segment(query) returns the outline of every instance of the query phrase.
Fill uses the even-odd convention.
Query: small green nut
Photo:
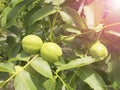
[[[100,42],[98,41],[92,45],[89,51],[90,55],[96,58],[100,58],[103,59],[108,56],[108,51],[105,45],[104,45]]]
[[[28,35],[24,37],[22,41],[22,47],[24,51],[28,54],[35,54],[39,53],[41,47],[43,43],[42,39],[39,37],[35,35]]]
[[[41,48],[40,53],[43,59],[49,62],[50,63],[54,63],[58,61],[60,56],[62,55],[62,51],[61,47],[57,44],[53,42],[47,42],[43,44]]]

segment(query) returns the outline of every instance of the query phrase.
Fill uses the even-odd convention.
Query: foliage
[[[98,90],[112,90],[110,89],[119,90],[120,88],[120,81],[119,76],[120,74],[118,70],[119,66],[116,67],[117,63],[116,64],[120,52],[111,52],[111,49],[108,47],[106,38],[100,38],[103,31],[103,24],[99,24],[98,26],[91,29],[87,25],[84,15],[79,15],[77,11],[69,5],[78,1],[71,0],[15,0],[1,0],[0,3],[0,61],[0,88],[10,90],[8,83],[10,83],[14,85],[15,90],[93,90],[91,89]],[[30,34],[39,36],[43,42],[53,42],[58,44],[62,48],[63,56],[59,57],[59,61],[52,64],[46,61],[41,57],[40,53],[32,55],[26,54],[23,49],[21,43],[22,45],[22,40],[25,36]],[[100,41],[100,42],[105,44],[109,52],[109,56],[105,58],[99,59],[92,57],[88,52],[90,48],[96,41]],[[81,9],[84,5],[84,1],[83,3],[82,0],[78,0],[82,3],[80,7]],[[86,0],[87,5],[93,0]],[[12,79],[14,82],[11,83]],[[115,62],[112,60],[115,59]],[[2,5],[2,10],[1,8]],[[50,53],[52,52],[47,52]]]

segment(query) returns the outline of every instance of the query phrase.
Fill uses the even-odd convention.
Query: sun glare
[[[113,10],[117,11],[120,10],[120,0],[111,0],[112,4],[113,5],[111,5]]]

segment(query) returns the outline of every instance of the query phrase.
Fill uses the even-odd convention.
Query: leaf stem
[[[118,25],[120,25],[120,22],[116,22],[118,23],[114,23],[104,26],[103,29],[106,28]]]
[[[53,71],[56,76],[58,77],[65,87],[69,90],[69,89],[64,81],[57,73]]]
[[[53,32],[55,25],[56,24],[59,11],[60,6],[59,2],[60,4],[60,0],[58,0],[57,11],[53,20],[53,21],[52,25],[49,20],[50,28],[50,35],[49,36],[51,41],[53,41],[53,36],[54,36]]]
[[[54,73],[60,80],[63,84],[63,85],[67,86],[66,85],[64,81],[57,73],[53,71]]]
[[[102,30],[103,29],[114,26],[119,25],[120,25],[120,22],[117,22],[115,23],[110,24],[103,26]],[[83,33],[81,33],[81,35],[86,34],[93,32],[93,30],[88,31]]]
[[[0,87],[3,87],[5,85],[13,78],[19,73],[27,67],[31,62],[33,60],[39,56],[37,55],[35,55],[24,67],[20,70],[16,72],[10,77],[0,85]]]
[[[69,82],[70,85],[72,82],[72,81],[76,75],[76,73],[74,73]]]
[[[104,30],[101,30],[98,35],[96,42],[98,41],[101,36],[101,35],[103,31]]]
[[[120,25],[120,22],[116,22],[118,23],[114,23],[104,26],[101,31],[100,31],[98,35],[97,40],[98,41],[104,29],[110,27],[118,25]]]

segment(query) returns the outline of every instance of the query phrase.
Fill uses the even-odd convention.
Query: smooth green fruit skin
[[[99,42],[97,42],[91,46],[90,51],[90,55],[96,58],[100,58],[103,59],[108,56],[108,51],[106,47],[101,43]]]
[[[40,37],[39,37],[35,35],[28,35],[24,37],[22,41],[22,46],[24,51],[28,54],[35,54],[39,53],[41,47],[43,43]]]
[[[43,59],[49,62],[50,63],[54,63],[58,61],[60,56],[62,55],[62,50],[60,46],[53,42],[47,42],[43,44],[41,48],[40,53]]]

